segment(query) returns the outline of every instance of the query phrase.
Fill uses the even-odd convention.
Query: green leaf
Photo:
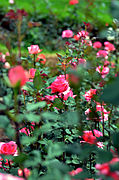
[[[19,163],[23,163],[27,158],[28,160],[28,155],[24,153],[21,154],[17,156],[14,156],[14,157],[13,161],[19,164]]]
[[[109,161],[112,160],[113,156],[111,152],[102,150],[100,149],[97,150],[97,155],[96,162],[99,163],[104,163]]]
[[[67,125],[76,125],[79,121],[79,116],[77,111],[73,111],[75,112],[66,112],[62,114],[62,118],[64,119],[64,123]]]
[[[55,107],[60,108],[58,109],[63,109],[64,106],[62,100],[58,98],[55,98],[53,105]]]
[[[114,132],[112,135],[112,141],[115,148],[119,148],[119,132]]]
[[[119,105],[119,77],[116,77],[118,78],[114,78],[116,79],[103,90],[103,95],[102,93],[101,99],[106,102],[109,103],[116,105]]]
[[[25,137],[23,136],[21,139],[21,141],[23,145],[27,145],[32,144],[37,141],[37,137],[27,137],[29,136]]]
[[[11,106],[12,98],[12,94],[8,94],[7,96],[3,96],[5,97],[3,98],[5,103],[7,106]]]
[[[45,101],[41,101],[43,102],[40,102],[28,104],[26,106],[27,111],[31,111],[35,110],[39,108],[44,108],[46,106],[46,102]]]
[[[1,103],[0,104],[0,110],[6,110],[7,107],[5,107],[7,106]]]
[[[30,122],[39,122],[40,120],[40,116],[38,115],[32,114],[34,113],[28,113],[30,114],[25,114],[25,118]]]
[[[33,80],[34,87],[38,90],[40,90],[42,88],[43,84],[41,75],[39,71],[40,70],[36,70],[34,79]]]
[[[0,128],[6,128],[7,127],[9,123],[9,118],[8,120],[7,116],[0,115]]]
[[[59,118],[58,114],[57,114],[53,112],[43,112],[41,115],[43,119],[50,120],[58,121],[56,120]]]

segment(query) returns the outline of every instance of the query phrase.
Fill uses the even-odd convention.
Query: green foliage
[[[103,93],[101,97],[101,99],[108,103],[114,104],[115,105],[119,105],[119,93],[118,89],[119,85],[119,77],[116,77],[114,81],[108,85],[107,86],[103,91]]]

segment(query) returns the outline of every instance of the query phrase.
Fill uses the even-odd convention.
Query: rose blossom
[[[29,70],[29,78],[33,79],[35,75],[36,69],[32,68],[30,69]]]
[[[93,48],[98,49],[96,48],[101,48],[102,47],[102,43],[98,41],[97,41],[93,43]]]
[[[76,96],[77,95],[73,95],[73,93],[71,89],[70,90],[70,86],[67,90],[61,93],[59,93],[59,95],[62,99],[63,97],[63,100],[67,100],[69,98],[67,97],[71,97],[75,98]]]
[[[85,95],[83,95],[87,101],[92,101],[90,100],[94,97],[92,96],[96,94],[96,89],[90,89],[89,91],[85,92]]]
[[[99,116],[99,121],[104,121],[102,120],[107,121],[108,120],[108,116],[110,112],[111,111],[107,111],[104,107],[104,106],[99,103],[95,103],[97,104],[96,107],[96,112],[98,112],[98,110],[101,114],[100,118]],[[92,112],[91,109],[88,109],[85,111],[85,115],[89,116],[87,119],[88,120],[90,120],[90,114]],[[97,121],[97,116],[96,119]]]
[[[22,133],[26,134],[27,136],[30,135],[30,132],[28,128],[25,127],[21,129],[20,128],[19,132]]]
[[[17,144],[13,141],[11,141],[7,143],[1,142],[0,143],[0,154],[9,155],[15,155],[17,152]]]
[[[118,162],[119,162],[119,158],[115,157],[110,161],[102,164],[96,164],[95,167],[99,172],[97,173],[100,175],[105,175],[106,177],[110,177],[115,180],[118,180],[119,178],[119,171],[115,171],[111,172],[110,164],[111,165],[112,165]]]
[[[10,69],[10,65],[9,62],[5,62],[4,67],[4,68],[9,69]]]
[[[24,178],[21,178],[14,176],[10,174],[6,174],[0,173],[0,180],[24,180]]]
[[[85,40],[87,39],[81,41],[83,46],[84,43],[85,45],[86,46],[92,46],[92,41],[90,40]]]
[[[78,174],[84,170],[82,168],[78,168],[75,170],[73,170],[68,173],[72,176],[74,176]]]
[[[11,4],[14,4],[14,0],[9,0],[10,5]]]
[[[64,30],[62,33],[62,38],[69,38],[73,37],[73,32],[70,30]]]
[[[32,46],[28,47],[29,54],[37,54],[41,52],[43,50],[39,49],[39,46],[37,45],[30,45]]]
[[[83,131],[83,133],[82,137],[84,141],[80,141],[81,144],[82,142],[85,143],[86,142],[90,144],[94,144],[98,146],[99,148],[103,148],[103,146],[104,146],[102,142],[98,142],[96,137],[98,137],[103,136],[102,132],[99,131],[95,129],[93,130],[94,134],[94,136],[92,132],[93,131]]]
[[[79,1],[77,0],[70,0],[69,3],[70,5],[74,5],[79,3]]]
[[[45,64],[46,62],[46,58],[44,54],[39,54],[37,57],[36,62],[37,62],[40,60],[40,61],[40,63]],[[41,59],[42,59],[41,61],[40,58]]]
[[[56,97],[57,98],[59,97],[57,95],[46,95],[45,98],[47,100],[54,101]]]
[[[19,65],[10,69],[8,75],[10,82],[13,88],[14,87],[16,86],[19,81],[20,85],[21,86],[26,85],[24,84],[28,81],[29,77],[28,79],[28,75],[27,71],[24,70],[22,66]]]
[[[18,169],[18,174],[19,176],[23,176],[23,170],[24,171],[25,177],[31,176],[29,175],[31,174],[29,169],[25,168],[24,170],[21,169]]]
[[[78,35],[81,37],[86,38],[89,34],[87,31],[83,30],[79,32],[78,31]]]
[[[53,93],[61,93],[65,91],[69,88],[69,84],[68,83],[62,75],[61,75],[59,76],[55,79],[55,81],[47,88],[49,89],[50,87],[52,91],[50,92]]]
[[[77,41],[79,40],[81,36],[78,34],[76,36],[75,34],[73,38]]]
[[[107,74],[108,74],[110,69],[108,69],[110,68],[106,66],[100,67],[102,66],[98,66],[96,69],[96,71],[100,73],[103,79],[104,78],[105,78]]]
[[[114,45],[107,41],[108,42],[104,42],[105,48],[105,50],[110,51],[114,51],[115,49]]]
[[[97,57],[102,57],[106,59],[108,58],[108,52],[104,50],[99,50],[97,53]]]

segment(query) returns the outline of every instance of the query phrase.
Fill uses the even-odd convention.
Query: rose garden
[[[40,2],[31,0],[30,3],[26,1],[20,6],[19,1],[11,0],[1,6],[0,15],[0,180],[84,180],[119,180],[119,81],[119,14],[117,13],[119,9],[119,2],[115,0],[106,2],[103,0],[79,0],[68,0],[64,1],[46,0]],[[45,12],[39,13],[40,6],[36,3],[41,3],[41,9]],[[31,12],[29,6],[34,7]],[[103,11],[97,12],[101,7]],[[97,17],[94,16],[98,13]]]

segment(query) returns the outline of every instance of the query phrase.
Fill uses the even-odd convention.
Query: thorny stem
[[[35,61],[36,55],[34,53],[34,68],[36,68],[36,62]]]
[[[19,124],[15,118],[14,125],[15,123],[16,137],[16,142],[19,149],[19,152],[22,153],[22,148],[20,140],[19,131]],[[14,103],[15,115],[18,115],[19,111],[19,110],[18,107],[19,109],[18,104],[18,89],[16,88],[14,88]],[[22,164],[21,167],[23,174],[24,179],[27,180],[26,175],[25,177],[24,168]]]
[[[20,60],[21,56],[21,30],[22,18],[20,18],[19,17],[17,26],[18,34],[18,47],[19,55],[18,55]]]

